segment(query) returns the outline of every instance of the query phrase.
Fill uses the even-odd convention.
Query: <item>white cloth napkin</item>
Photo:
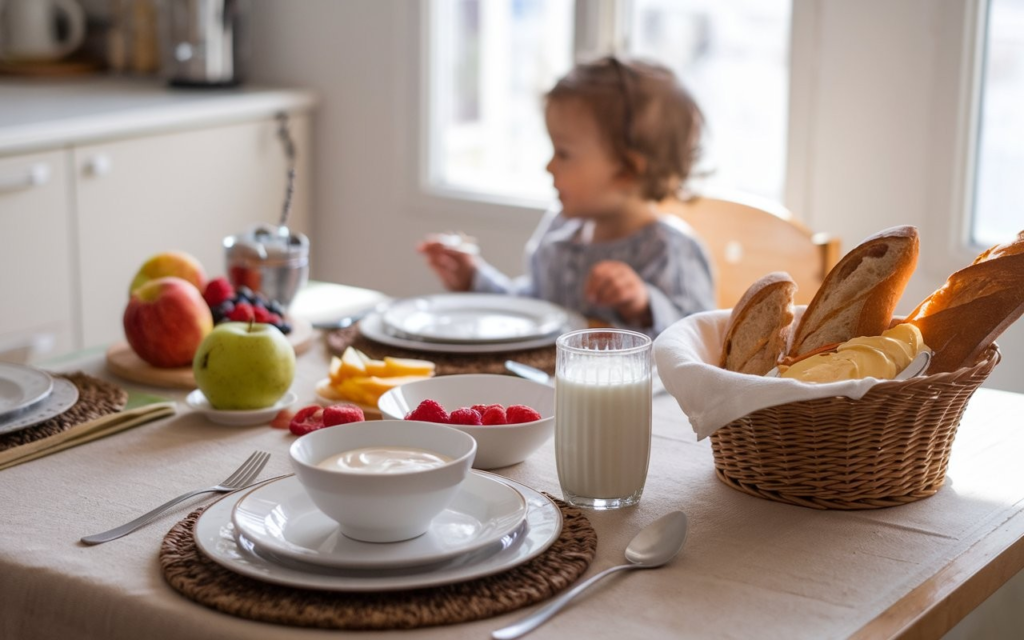
[[[654,342],[654,355],[662,381],[688,418],[700,441],[732,421],[763,408],[799,401],[840,396],[859,399],[881,380],[870,378],[823,384],[808,384],[789,379],[761,377],[727,371],[718,366],[724,337],[731,310],[718,310],[691,315],[670,326]],[[796,324],[803,311],[803,306],[796,309]]]

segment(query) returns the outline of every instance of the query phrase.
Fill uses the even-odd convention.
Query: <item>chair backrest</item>
[[[679,216],[691,226],[708,248],[716,271],[717,301],[720,308],[732,308],[750,285],[763,276],[774,271],[787,271],[797,284],[796,302],[803,305],[810,302],[828,272],[839,260],[839,240],[820,233],[813,233],[792,218],[791,213],[778,205],[702,196],[696,196],[684,201],[675,200],[661,205],[660,209]]]

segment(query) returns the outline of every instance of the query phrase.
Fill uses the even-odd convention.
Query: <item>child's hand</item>
[[[586,283],[584,292],[589,302],[596,305],[613,307],[628,324],[648,327],[652,322],[649,304],[649,295],[645,284],[638,274],[628,265],[622,262],[609,260],[597,263],[591,270]]]
[[[430,267],[439,277],[447,290],[454,291],[466,291],[470,290],[476,269],[476,260],[475,256],[464,251],[452,248],[444,243],[429,237],[417,246],[417,250],[425,256]]]

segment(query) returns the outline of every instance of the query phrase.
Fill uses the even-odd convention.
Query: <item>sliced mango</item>
[[[336,383],[347,377],[364,376],[367,374],[365,366],[365,360],[363,354],[359,351],[350,346],[343,353],[339,361],[339,369],[337,377],[332,370],[331,377]]]
[[[387,365],[383,360],[379,360],[367,359],[364,363],[366,376],[375,377],[384,377],[389,375]]]
[[[386,366],[386,376],[431,376],[435,371],[435,363],[431,361],[425,360],[406,358],[396,358],[386,356],[383,360]]]
[[[356,385],[366,393],[374,397],[373,405],[379,398],[379,397],[394,387],[411,382],[427,379],[430,376],[405,376],[387,377],[370,376],[362,378],[352,378],[344,382],[351,382]]]

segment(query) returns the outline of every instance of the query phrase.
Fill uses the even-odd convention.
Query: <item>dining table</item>
[[[689,533],[681,553],[666,567],[611,575],[530,635],[536,638],[822,638],[939,637],[1024,567],[1024,395],[981,387],[970,402],[956,436],[944,486],[932,497],[897,507],[862,511],[820,510],[777,503],[736,491],[717,480],[710,441],[698,440],[674,397],[661,393],[653,398],[653,434],[646,486],[637,507],[584,513],[597,535],[597,553],[582,579],[625,561],[624,550],[637,531],[670,511],[681,510],[688,515]],[[57,372],[79,371],[175,401],[176,414],[0,471],[0,638],[208,639],[333,638],[339,637],[480,639],[540,605],[466,623],[395,631],[345,632],[257,622],[207,608],[180,595],[164,579],[158,559],[162,539],[179,520],[219,497],[208,495],[189,500],[134,533],[96,547],[80,543],[80,537],[119,525],[186,491],[218,483],[255,449],[272,454],[261,479],[290,473],[288,449],[296,438],[285,428],[216,425],[185,405],[186,391],[141,386],[112,376],[104,367],[104,348],[94,348],[49,361],[45,368]],[[560,499],[553,439],[522,462],[494,472]],[[314,403],[316,382],[327,375],[331,353],[320,337],[298,358],[293,388],[301,406]]]

